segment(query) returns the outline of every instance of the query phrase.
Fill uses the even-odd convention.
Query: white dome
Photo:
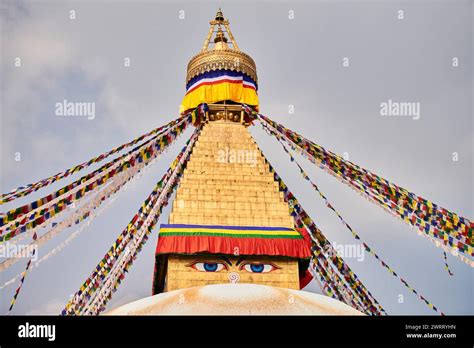
[[[119,307],[105,313],[107,315],[243,315],[363,315],[362,313],[341,302],[325,296],[308,292],[255,284],[217,284],[176,290],[141,299]]]

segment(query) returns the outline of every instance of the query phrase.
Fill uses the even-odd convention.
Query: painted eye
[[[243,265],[242,264],[241,268],[248,272],[253,273],[267,273],[279,268],[272,264],[256,263],[247,263]]]
[[[225,264],[217,262],[197,262],[189,266],[195,269],[202,272],[218,272],[222,270],[227,268]]]

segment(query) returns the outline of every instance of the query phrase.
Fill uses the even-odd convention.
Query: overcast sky
[[[177,117],[185,86],[186,67],[190,58],[200,50],[215,12],[221,6],[241,49],[253,57],[257,65],[261,112],[331,150],[395,183],[467,218],[473,219],[473,138],[472,117],[473,1],[260,1],[185,2],[119,1],[9,1],[1,0],[1,191],[6,192],[83,162]],[[447,314],[473,314],[473,270],[450,254],[447,259],[454,274],[451,278],[443,267],[443,253],[413,228],[401,222],[302,158],[303,166],[332,203],[364,240],[413,287]],[[15,314],[57,314],[90,273],[168,167],[183,142],[184,136],[141,179],[130,186],[65,249],[29,273],[14,309]],[[330,241],[337,244],[354,243],[351,234],[325,206],[278,145],[257,127],[252,127],[251,132],[268,158]],[[411,293],[368,253],[362,261],[347,257],[348,263],[389,314],[436,314]],[[111,302],[109,308],[151,295],[156,229]],[[84,117],[68,118],[55,116],[55,103],[65,100],[76,102],[95,102],[96,114],[92,121]],[[420,118],[380,116],[380,104],[389,101],[420,103]],[[0,312],[5,314],[19,281],[1,290]],[[40,258],[77,229],[72,227],[38,250]],[[2,211],[33,200],[60,186],[56,185],[2,207]],[[0,274],[1,284],[24,270],[26,261],[22,261]],[[163,213],[159,223],[167,223],[169,207]],[[319,292],[318,287],[312,284],[305,290]],[[131,67],[123,67],[126,56],[130,58]],[[21,58],[21,67],[15,67],[16,57]],[[70,10],[75,11],[75,19],[70,19]]]

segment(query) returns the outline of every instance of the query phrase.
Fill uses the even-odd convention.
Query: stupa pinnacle
[[[240,50],[230,28],[229,21],[225,19],[220,8],[214,19],[210,21],[210,29],[200,52],[192,58],[188,64],[186,82],[186,94],[181,104],[180,111],[183,112],[194,108],[202,103],[212,104],[228,102],[248,105],[258,109],[257,81],[258,82],[255,62],[250,56]]]

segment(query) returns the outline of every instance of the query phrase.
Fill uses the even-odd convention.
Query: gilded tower
[[[186,93],[181,106],[181,112],[200,107],[203,111],[197,122],[201,124],[202,129],[179,185],[168,224],[161,225],[157,248],[153,292],[157,293],[203,285],[225,283],[253,283],[300,290],[310,254],[309,245],[305,232],[295,229],[292,216],[265,159],[247,129],[251,121],[244,112],[243,104],[258,111],[258,84],[256,66],[252,58],[240,50],[230,29],[229,22],[219,10],[213,20],[201,51],[190,60],[186,80]]]

